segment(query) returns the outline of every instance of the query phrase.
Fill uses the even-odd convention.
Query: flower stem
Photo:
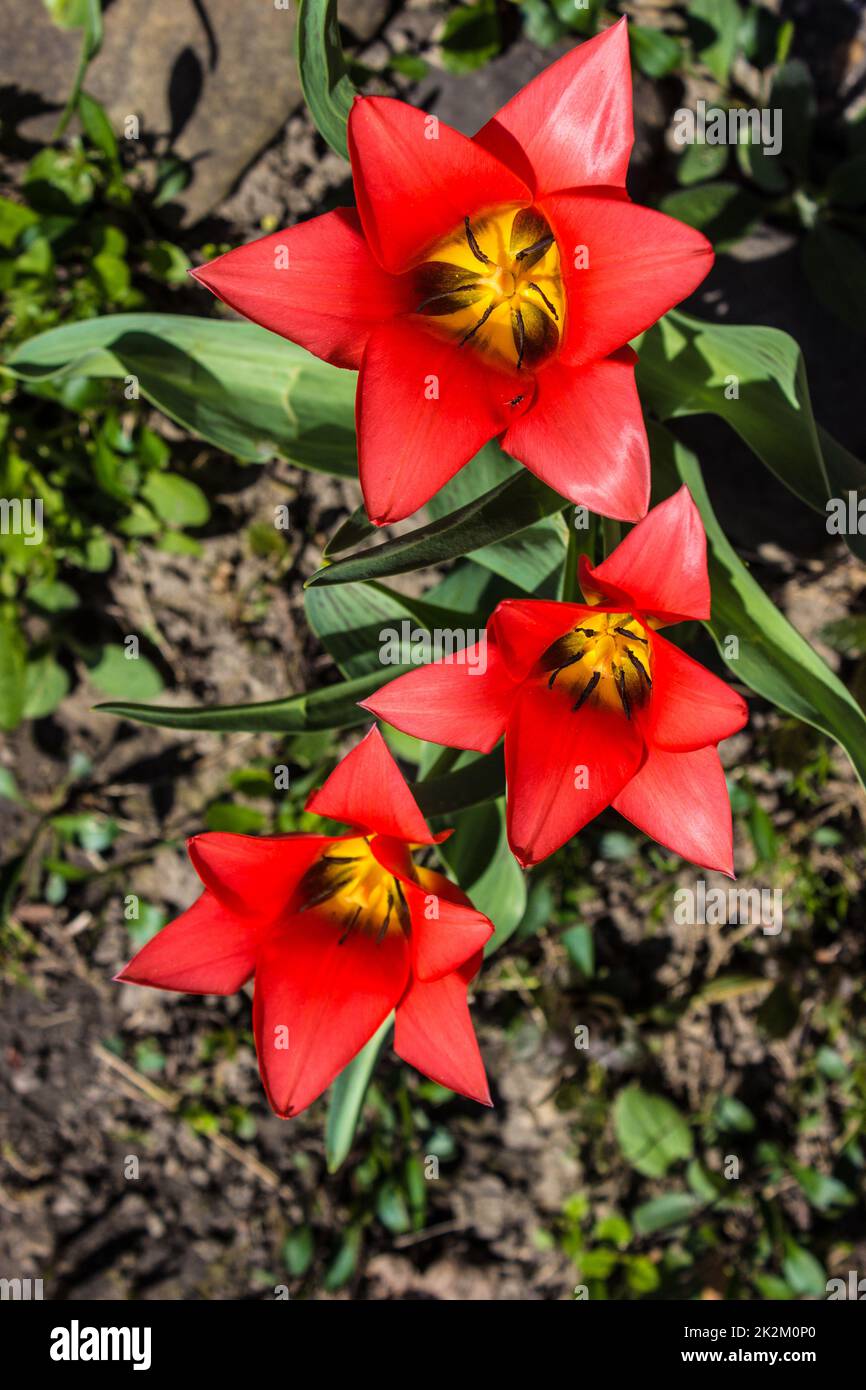
[[[604,517],[602,520],[602,529],[604,556],[606,559],[621,541],[621,525],[619,521]]]

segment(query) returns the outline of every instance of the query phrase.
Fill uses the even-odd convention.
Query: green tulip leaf
[[[316,127],[331,149],[348,159],[346,130],[349,112],[357,90],[348,75],[340,37],[336,0],[300,0],[296,34],[296,55],[303,94]]]

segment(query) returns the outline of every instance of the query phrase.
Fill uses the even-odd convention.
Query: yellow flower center
[[[472,221],[467,216],[462,226],[432,249],[430,257],[412,272],[418,296],[416,313],[437,319],[439,325],[457,337],[461,346],[469,345],[518,369],[538,366],[558,348],[566,309],[561,280],[559,251],[547,221],[535,208],[510,207],[495,210]]]
[[[574,701],[572,708],[576,711],[589,702],[616,708],[628,718],[648,701],[652,686],[651,653],[647,629],[629,613],[600,612],[596,611],[550,646],[541,658],[540,669],[547,674],[548,688],[565,687]]]
[[[384,868],[373,855],[368,838],[335,842],[313,864],[300,881],[296,897],[297,911],[316,909],[318,915],[328,917],[341,932],[341,944],[353,931],[367,931],[381,941],[389,931],[402,931],[409,936],[410,916],[401,881]],[[405,852],[405,870],[414,876],[414,866],[408,848]]]

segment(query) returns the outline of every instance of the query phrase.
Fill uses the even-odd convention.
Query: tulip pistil
[[[547,678],[547,689],[565,688],[573,699],[572,710],[577,711],[590,701],[615,709],[628,719],[649,700],[652,688],[650,643],[647,631],[632,614],[599,612],[566,633],[550,646],[541,658],[539,669]]]
[[[437,327],[456,336],[460,347],[471,343],[476,350],[518,369],[538,366],[558,349],[565,309],[558,247],[549,226],[537,209],[512,207],[497,210],[474,220],[466,215],[462,227],[434,248],[430,256],[411,273],[419,297],[414,312],[437,320]]]
[[[303,912],[315,909],[318,917],[325,916],[339,932],[339,944],[343,945],[355,931],[366,932],[380,944],[391,931],[400,931],[409,936],[410,914],[404,891],[399,879],[381,865],[372,852],[369,839],[359,839],[346,842],[321,855],[304,875],[297,889],[296,911]],[[407,871],[414,872],[411,857],[407,852]]]

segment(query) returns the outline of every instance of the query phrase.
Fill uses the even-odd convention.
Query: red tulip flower
[[[498,605],[487,628],[486,670],[480,675],[467,656],[461,664],[434,663],[395,679],[362,704],[388,723],[418,738],[487,753],[505,735],[509,843],[524,868],[549,856],[607,806],[612,806],[642,831],[686,859],[733,876],[732,827],[728,793],[716,745],[745,725],[748,712],[743,698],[659,633],[660,626],[711,615],[704,526],[686,487],[651,511],[597,568],[581,556],[580,581],[587,604],[508,599]]]
[[[712,267],[713,251],[703,235],[670,217],[631,203],[624,186],[633,137],[631,76],[626,21],[621,22],[562,57],[515,96],[471,139],[398,99],[358,98],[351,109],[347,135],[358,210],[334,211],[230,252],[193,273],[231,308],[337,366],[358,370],[357,423],[361,485],[370,519],[381,525],[404,518],[426,502],[491,438],[566,498],[612,517],[633,521],[645,515],[649,496],[649,454],[628,342],[693,291]]]
[[[352,826],[347,835],[303,834],[261,838],[229,833],[208,833],[192,838],[187,849],[205,890],[193,906],[149,941],[117,978],[124,982],[199,994],[232,994],[254,976],[253,1020],[260,1071],[271,1106],[281,1117],[293,1116],[314,1101],[396,1009],[394,1044],[397,1055],[442,1085],[487,1105],[492,1104],[467,1005],[467,986],[480,969],[483,947],[494,929],[455,885],[438,873],[413,863],[412,848],[432,845],[445,837],[433,834],[375,727],[308,800],[307,809]]]

